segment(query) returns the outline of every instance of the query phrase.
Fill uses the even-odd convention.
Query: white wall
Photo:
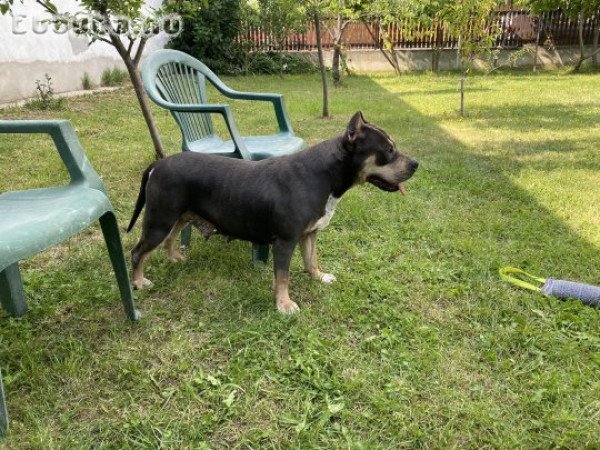
[[[19,0],[14,1],[14,13],[27,16],[19,26],[29,30],[23,34],[14,34],[13,19],[10,15],[0,16],[0,103],[18,100],[34,95],[35,81],[44,79],[46,72],[52,77],[56,92],[63,92],[81,89],[81,79],[86,71],[95,83],[99,85],[101,74],[105,69],[123,65],[115,49],[106,43],[98,41],[89,46],[86,37],[77,36],[73,33],[57,34],[51,28],[43,34],[37,34],[31,30],[33,17],[44,17],[43,9],[32,0],[25,0],[23,5]],[[60,11],[78,12],[81,8],[76,0],[59,0],[54,2]],[[167,41],[165,34],[149,39],[145,53],[162,48]],[[146,6],[159,6],[162,0],[148,0]]]

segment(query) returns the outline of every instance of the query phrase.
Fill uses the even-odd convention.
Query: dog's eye
[[[388,149],[388,153],[392,154],[394,151],[393,145],[392,147],[391,145]]]

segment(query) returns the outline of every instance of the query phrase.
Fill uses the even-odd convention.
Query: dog
[[[183,256],[176,248],[175,241],[182,228],[190,222],[198,228],[206,238],[215,233],[260,244],[272,244],[274,264],[274,292],[277,309],[283,314],[292,314],[300,308],[290,299],[288,290],[290,262],[294,248],[299,244],[303,258],[305,270],[314,278],[326,283],[334,282],[335,276],[321,271],[318,264],[316,247],[317,233],[328,225],[342,195],[353,186],[368,182],[385,191],[405,193],[403,182],[412,177],[419,165],[416,160],[398,151],[394,142],[385,131],[367,122],[359,110],[351,119],[344,133],[296,154],[256,161],[251,161],[206,154],[183,152],[152,163],[144,172],[134,212],[127,231],[131,231],[142,209],[146,207],[141,238],[132,251],[134,288],[141,289],[152,283],[144,277],[143,266],[148,254],[164,241],[170,261],[184,260]]]

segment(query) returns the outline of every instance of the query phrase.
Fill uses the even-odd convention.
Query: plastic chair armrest
[[[210,113],[222,114],[233,142],[235,146],[235,150],[239,153],[242,159],[251,159],[251,156],[245,145],[237,128],[229,105],[219,104],[174,104],[163,100],[161,103],[164,103],[166,108],[174,112],[187,112]]]
[[[50,135],[63,162],[69,173],[72,183],[83,182],[91,187],[106,192],[103,184],[99,176],[93,168],[83,150],[71,123],[66,120],[0,120],[0,134],[46,134]]]
[[[293,131],[289,117],[286,109],[283,95],[270,93],[262,93],[242,92],[233,90],[224,85],[220,86],[222,87],[217,86],[223,95],[233,99],[259,101],[269,101],[273,103],[280,132],[293,134]]]

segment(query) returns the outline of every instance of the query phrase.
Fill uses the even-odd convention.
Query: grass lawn
[[[125,318],[98,227],[21,264],[31,312],[23,319],[0,318],[0,362],[4,374],[12,429],[3,444],[8,448],[533,448],[600,448],[600,312],[574,301],[563,302],[511,288],[498,279],[497,268],[507,265],[521,266],[536,274],[600,284],[600,76],[557,73],[474,76],[468,81],[467,118],[457,117],[456,75],[356,76],[331,93],[332,120],[319,120],[320,92],[319,75],[233,78],[226,81],[239,90],[284,92],[296,133],[312,144],[341,132],[356,109],[389,132],[403,150],[422,162],[404,197],[383,192],[370,185],[351,190],[343,199],[329,228],[319,236],[321,266],[338,277],[338,283],[323,286],[302,273],[299,255],[293,256],[291,294],[302,310],[292,318],[276,313],[271,292],[271,270],[251,267],[249,243],[214,238],[205,243],[195,232],[187,261],[173,266],[161,250],[153,255],[146,270],[156,287],[135,295],[144,320],[132,326]],[[123,228],[129,221],[143,169],[154,159],[151,145],[132,91],[128,88],[69,100],[65,111],[41,113],[22,109],[0,110],[0,118],[71,118],[92,163],[105,180]],[[67,178],[48,138],[4,136],[0,140],[0,191],[58,183]],[[242,133],[268,132],[276,121],[268,105],[234,104]],[[180,136],[169,114],[154,110],[168,153],[178,152]],[[139,226],[123,239],[128,253],[139,237]]]

